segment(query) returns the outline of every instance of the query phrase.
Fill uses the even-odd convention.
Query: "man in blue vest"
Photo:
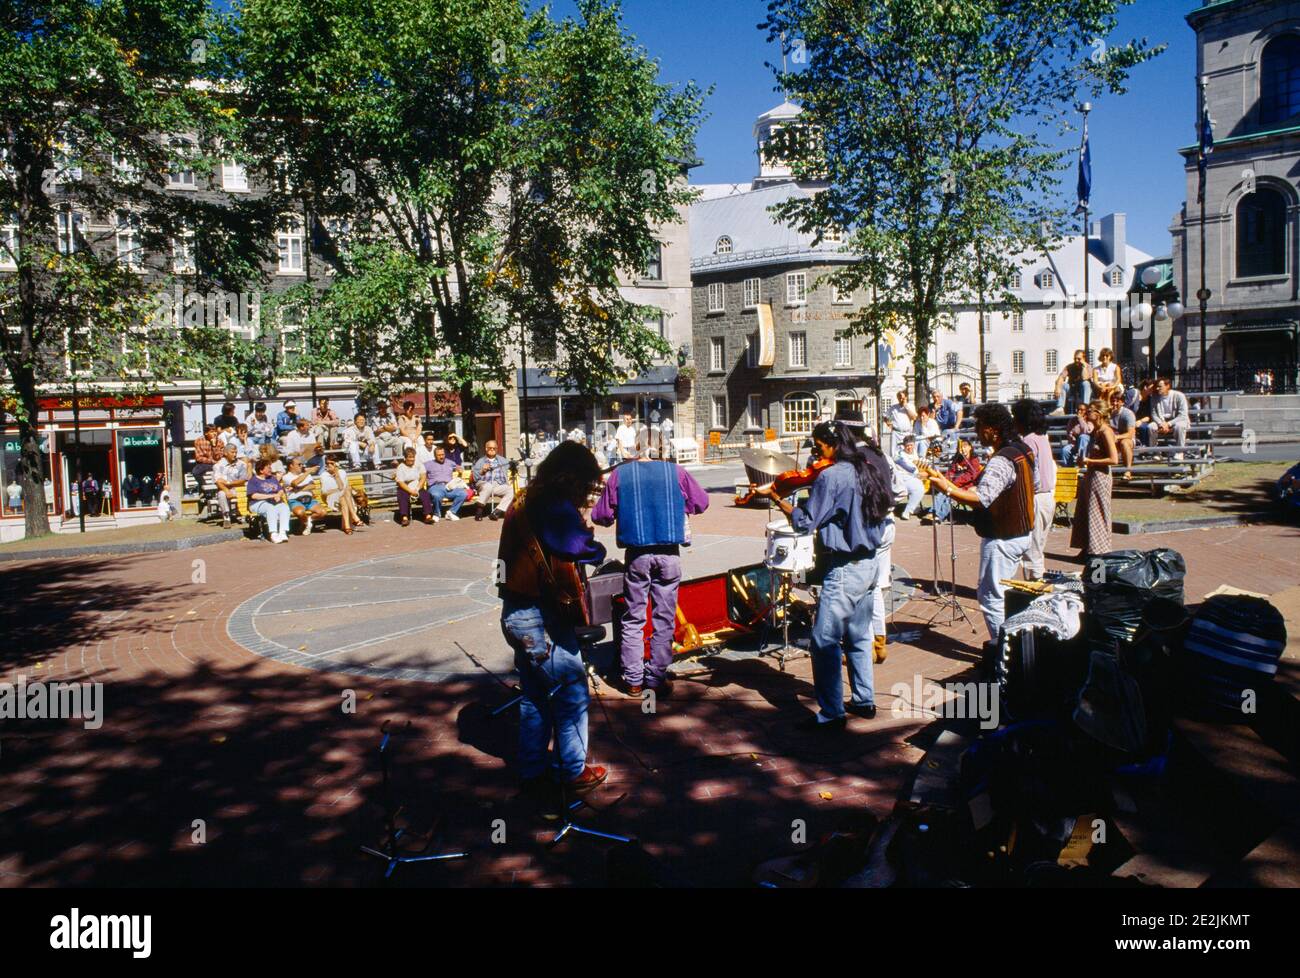
[[[670,461],[640,459],[619,465],[610,473],[603,492],[591,514],[592,522],[606,527],[617,522],[617,543],[626,550],[625,595],[627,606],[621,624],[621,671],[627,693],[638,697],[646,687],[663,696],[670,692],[666,674],[672,659],[672,643],[676,620],[677,592],[681,577],[679,547],[688,542],[686,517],[706,510],[709,503],[707,494],[685,469]],[[650,662],[644,660],[644,634],[648,602],[652,603],[653,630],[650,642]]]

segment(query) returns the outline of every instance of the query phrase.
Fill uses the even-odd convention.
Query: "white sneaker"
[[[285,543],[289,540],[287,534],[281,533],[272,534],[272,542],[278,544]]]
[[[440,522],[441,518],[438,514],[432,514],[431,518],[434,523]]]
[[[461,518],[455,513],[450,512],[446,515],[446,519],[453,521],[457,521]]]
[[[897,518],[901,521],[908,521],[912,518],[910,514],[906,512],[902,512]]]
[[[309,536],[312,531],[313,520],[311,516],[308,516],[305,523],[303,531],[303,536]]]

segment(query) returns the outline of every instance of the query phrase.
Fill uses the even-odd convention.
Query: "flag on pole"
[[[1201,112],[1197,127],[1198,131],[1198,203],[1203,203],[1205,198],[1206,181],[1208,157],[1212,152],[1214,139],[1213,124],[1203,86],[1202,85],[1201,100]]]
[[[1091,173],[1090,150],[1086,114],[1083,126],[1082,140],[1079,151],[1077,191],[1078,201],[1077,213],[1082,213],[1087,211],[1089,207],[1092,177]]]

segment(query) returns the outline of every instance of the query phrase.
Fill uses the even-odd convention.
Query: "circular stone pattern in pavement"
[[[232,613],[227,626],[230,637],[249,651],[287,664],[381,678],[435,681],[484,675],[466,653],[472,654],[483,666],[503,679],[513,670],[513,656],[502,635],[499,622],[500,603],[491,576],[497,550],[497,541],[453,547],[443,547],[342,565],[277,585],[245,601]],[[682,555],[685,577],[704,575],[762,559],[763,539],[701,534]],[[612,532],[601,530],[600,537],[613,556],[619,556]]]

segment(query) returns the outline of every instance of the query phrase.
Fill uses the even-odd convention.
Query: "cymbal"
[[[770,449],[754,449],[741,449],[739,456],[742,462],[746,467],[767,475],[775,476],[797,468],[796,460],[787,454]]]

